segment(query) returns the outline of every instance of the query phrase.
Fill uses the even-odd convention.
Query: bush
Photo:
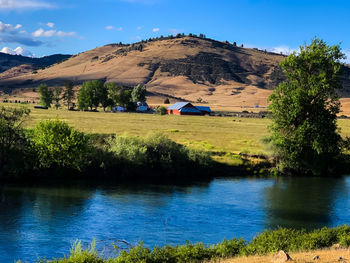
[[[128,167],[129,170],[142,167],[149,169],[154,169],[158,170],[169,169],[169,173],[174,172],[178,169],[184,169],[192,165],[210,165],[211,159],[208,153],[190,150],[184,146],[177,143],[171,140],[164,135],[160,134],[151,134],[144,138],[133,136],[123,135],[112,138],[107,141],[107,150],[114,155],[117,163],[120,163],[124,166]]]
[[[167,98],[164,100],[164,104],[170,104],[170,102],[169,98]]]
[[[31,169],[35,162],[35,155],[34,157],[32,146],[26,135],[23,125],[24,121],[28,118],[30,110],[26,108],[9,108],[1,107],[0,110],[0,177],[2,172],[7,175],[17,175],[22,174],[28,170]]]
[[[89,151],[88,138],[85,134],[74,129],[64,122],[56,119],[57,120],[52,120],[42,121],[37,124],[33,132],[33,141],[38,155],[40,168],[56,168],[54,167],[67,168],[81,170],[86,164],[84,159]]]
[[[117,257],[113,259],[102,260],[94,248],[94,243],[86,250],[82,249],[80,242],[76,242],[71,251],[71,255],[67,258],[50,261],[44,260],[38,262],[63,263],[77,263],[75,262],[94,263],[112,262],[119,263],[173,263],[202,262],[241,255],[249,255],[274,253],[282,249],[290,252],[294,252],[302,250],[307,250],[324,248],[332,246],[334,243],[339,242],[344,246],[348,246],[350,238],[350,227],[346,225],[336,228],[324,228],[309,232],[303,230],[281,229],[264,231],[249,243],[242,239],[225,240],[217,245],[208,246],[201,243],[192,244],[188,242],[184,245],[174,246],[169,245],[162,247],[156,247],[152,250],[144,246],[142,242],[136,246],[128,250],[119,251],[118,247],[114,246],[117,251]]]
[[[159,106],[156,110],[157,113],[161,115],[166,115],[167,113],[167,109],[165,107],[161,106]]]

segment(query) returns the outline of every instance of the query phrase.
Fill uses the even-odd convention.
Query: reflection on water
[[[99,248],[105,256],[113,255],[111,244],[117,240],[125,240],[134,245],[141,239],[149,246],[169,244],[180,244],[188,240],[193,242],[216,243],[225,238],[242,237],[249,239],[266,228],[274,228],[278,226],[304,228],[310,229],[326,225],[333,226],[350,222],[349,177],[334,179],[326,178],[232,179],[217,179],[207,183],[183,186],[139,185],[135,186],[123,185],[112,187],[34,187],[4,186],[0,187],[0,262],[13,262],[14,258],[33,262],[37,257],[61,257],[68,252],[71,245],[77,238],[88,244],[95,237]]]
[[[266,224],[267,228],[276,228],[277,226],[291,228],[300,228],[311,229],[318,228],[329,225],[333,225],[332,222],[334,219],[334,207],[338,198],[348,195],[348,187],[345,178],[340,178],[281,178],[277,179],[273,185],[265,189],[265,194],[264,199],[266,208],[267,220]]]

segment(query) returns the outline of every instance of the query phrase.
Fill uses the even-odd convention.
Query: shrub
[[[29,109],[23,107],[21,108],[9,108],[1,107],[0,110],[0,176],[2,172],[6,174],[17,175],[23,173],[28,170],[31,169],[34,164],[35,160],[35,155],[34,157],[32,146],[26,135],[23,125],[24,121],[28,118],[30,111]]]
[[[167,109],[165,107],[161,106],[159,106],[156,110],[157,113],[161,115],[166,115],[167,113]]]
[[[164,100],[164,104],[170,104],[170,102],[169,98],[167,98]]]
[[[173,172],[177,169],[183,169],[194,164],[203,165],[209,165],[211,160],[208,153],[190,150],[183,146],[171,140],[163,134],[151,134],[144,138],[134,136],[122,135],[108,140],[106,149],[113,154],[116,159],[116,161],[130,168],[137,168],[144,167],[148,169],[163,169],[174,168],[170,170]]]
[[[33,132],[33,141],[38,155],[40,168],[50,168],[59,167],[80,170],[85,166],[84,159],[89,150],[88,143],[88,138],[85,134],[74,129],[64,122],[56,119],[57,120],[48,120],[39,122],[36,126]]]

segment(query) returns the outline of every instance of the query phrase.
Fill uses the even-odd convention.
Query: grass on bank
[[[298,252],[289,254],[293,260],[290,262],[297,263],[308,263],[312,262],[323,263],[331,263],[348,262],[350,258],[350,251],[348,248],[338,249],[332,249],[326,248],[328,249],[317,250],[305,252]],[[223,259],[219,261],[213,261],[217,263],[225,263],[270,263],[275,261],[275,254],[271,254],[269,255],[261,256],[257,256],[239,257],[228,259]],[[341,257],[344,260],[340,260]]]
[[[176,263],[199,262],[244,256],[259,255],[267,255],[282,250],[289,252],[311,251],[330,247],[336,243],[343,247],[349,247],[350,243],[350,226],[345,225],[335,228],[323,228],[308,232],[302,230],[282,229],[272,230],[261,233],[250,242],[240,239],[225,240],[215,245],[205,245],[201,243],[192,244],[188,243],[184,245],[174,246],[169,245],[162,247],[155,247],[151,250],[140,243],[135,247],[128,250],[120,250],[115,245],[116,251],[116,258],[104,259],[100,257],[93,242],[88,249],[83,249],[80,242],[76,242],[71,251],[70,255],[61,259],[47,260],[43,259],[38,262],[43,263],[125,263]]]

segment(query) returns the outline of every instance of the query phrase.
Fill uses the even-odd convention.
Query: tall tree
[[[341,61],[344,57],[339,46],[329,46],[324,41],[315,38],[310,45],[300,47],[299,53],[291,53],[281,64],[286,80],[277,87],[269,98],[273,123],[270,127],[271,135],[269,139],[276,158],[279,170],[286,173],[310,174],[319,175],[331,172],[334,165],[342,150],[342,140],[337,125],[336,116],[340,108],[340,104],[336,90],[341,88],[339,77],[342,66]]]
[[[7,170],[8,166],[11,166],[10,163],[17,163],[18,166],[14,165],[13,168],[24,169],[18,162],[18,161],[23,158],[28,144],[23,126],[24,121],[28,118],[30,111],[28,108],[10,108],[0,107],[0,177],[3,170]]]
[[[44,84],[40,84],[38,88],[38,91],[40,95],[40,104],[45,107],[51,107],[52,102],[53,98],[53,93],[48,87],[48,85]]]
[[[104,110],[105,112],[106,107],[110,106],[110,100],[108,98],[108,87],[104,84],[101,81],[101,86],[99,83],[98,87],[97,92],[99,100],[100,103]]]
[[[92,103],[96,110],[98,108],[101,102],[102,98],[103,97],[108,94],[104,94],[103,90],[104,88],[104,84],[102,81],[98,80],[93,80],[87,84],[90,85],[93,93]],[[107,99],[107,96],[106,97]]]
[[[134,87],[132,93],[131,92],[132,101],[135,102],[145,102],[146,100],[146,91],[147,93],[145,86],[141,84],[138,84],[138,85]]]
[[[60,102],[62,98],[61,95],[62,91],[61,88],[60,88],[57,86],[55,86],[53,93],[53,99],[56,110],[61,107]]]
[[[114,106],[118,104],[119,102],[119,96],[121,88],[120,86],[116,86],[118,85],[114,82],[109,82],[111,83],[105,83],[105,85],[108,91],[108,96],[111,101],[112,101],[111,106]]]
[[[78,95],[78,108],[81,110],[88,110],[90,107],[91,111],[94,105],[93,102],[94,93],[92,87],[91,82],[84,82],[82,87],[80,89]]]
[[[74,96],[73,83],[71,80],[66,80],[64,86],[65,87],[63,95],[63,99],[66,103],[69,110],[71,105],[72,105],[72,101],[74,100]]]

